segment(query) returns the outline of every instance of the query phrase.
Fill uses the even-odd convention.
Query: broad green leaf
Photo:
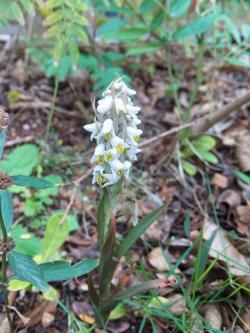
[[[126,24],[126,20],[122,19],[120,17],[118,18],[112,18],[106,21],[98,28],[96,33],[98,37],[99,36],[105,36],[106,34],[113,33],[118,31]]]
[[[43,244],[42,257],[42,262],[46,262],[50,260],[54,255],[58,249],[62,246],[68,236],[69,232],[69,222],[67,218],[66,217],[62,224],[62,216],[57,214],[55,214],[50,217],[47,223]]]
[[[11,238],[14,240],[15,244],[15,250],[19,253],[33,257],[38,254],[41,253],[42,249],[42,239],[36,236],[31,232],[30,232],[20,224],[17,224],[12,228],[11,233]]]
[[[101,247],[103,246],[105,241],[105,237],[106,231],[110,221],[111,215],[111,204],[109,194],[107,190],[104,190],[98,209],[97,224],[97,228],[99,236],[100,245]]]
[[[130,56],[138,55],[142,54],[146,54],[150,52],[153,52],[160,49],[162,47],[159,45],[147,45],[147,46],[136,48],[129,49],[127,52],[127,55]]]
[[[205,16],[201,17],[182,27],[176,30],[172,37],[174,41],[175,40],[179,40],[187,38],[193,36],[199,35],[208,31],[214,24],[218,17],[219,16],[215,13]]]
[[[53,12],[48,16],[47,17],[45,21],[47,26],[53,25],[57,23],[63,19],[64,15],[64,14],[63,10],[59,10],[61,9],[57,10]]]
[[[11,11],[16,20],[22,25],[24,25],[25,21],[22,11],[21,7],[15,2],[12,4],[11,5]]]
[[[21,176],[12,176],[12,180],[15,185],[21,186],[30,187],[38,189],[46,189],[54,186],[53,183],[52,183],[45,179],[33,177],[31,176],[25,176],[19,175]]]
[[[4,161],[0,161],[0,169],[4,172],[5,172],[10,176],[19,174],[26,175],[30,175],[35,165],[36,165],[39,152],[38,148],[35,145],[31,144],[24,144],[13,150]]]
[[[201,158],[206,161],[213,164],[217,164],[219,161],[217,157],[217,156],[210,152],[206,151],[199,150],[199,158]]]
[[[4,131],[1,131],[0,129],[0,158],[2,157],[4,148],[5,139],[5,135]]]
[[[234,174],[241,180],[247,184],[250,185],[250,176],[248,176],[248,175],[244,173],[239,171],[235,171]]]
[[[62,1],[63,0],[47,0],[46,3],[46,5],[48,9],[52,9],[57,7],[61,5]]]
[[[98,260],[91,259],[87,259],[72,265],[71,264],[65,261],[56,261],[48,263],[41,264],[40,267],[47,282],[57,281],[61,281],[71,279],[75,277],[81,276],[86,274],[95,269],[98,265]]]
[[[14,278],[23,281],[29,282],[33,285],[39,290],[43,291],[43,292],[48,290],[50,288],[45,280],[43,273],[40,267],[33,261],[31,257],[24,255],[14,251],[12,251],[7,254],[8,257],[8,261],[11,268],[14,273]]]
[[[203,151],[207,151],[213,148],[216,144],[216,140],[212,137],[208,135],[204,135],[202,136],[201,136],[197,139],[194,142],[193,140],[193,145],[198,151],[203,150]]]
[[[168,4],[168,8],[170,16],[173,17],[178,17],[182,15],[187,11],[191,4],[191,0],[170,0]]]
[[[137,27],[139,28],[131,28],[125,29],[122,31],[111,33],[106,35],[105,37],[111,39],[119,40],[122,41],[138,39],[147,33],[148,33],[148,30],[145,28],[141,28]]]
[[[182,160],[182,165],[183,169],[187,174],[191,176],[195,176],[197,172],[197,170],[196,166],[185,160]]]
[[[0,190],[0,206],[2,218],[7,232],[10,230],[12,223],[13,225],[14,215],[13,208],[12,197],[11,193],[7,190]],[[0,236],[2,233],[1,228],[0,230]]]
[[[115,252],[115,256],[119,258],[126,254],[129,249],[141,236],[150,226],[153,222],[159,218],[161,214],[165,211],[166,207],[164,204],[163,206],[159,208],[148,214],[148,215],[138,222],[138,224],[133,227],[129,232],[127,236],[121,242],[118,246]]]
[[[11,291],[15,292],[16,291],[24,290],[30,286],[30,283],[28,282],[22,281],[15,279],[11,279],[8,284],[8,290]]]
[[[111,320],[116,320],[126,316],[126,309],[124,304],[123,303],[119,303],[111,312],[108,319]]]
[[[139,12],[142,13],[144,13],[150,11],[154,8],[155,4],[155,1],[149,0],[144,0],[141,4],[139,8]]]

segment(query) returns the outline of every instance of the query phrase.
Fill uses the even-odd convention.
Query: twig
[[[231,102],[226,105],[216,112],[214,112],[205,116],[200,119],[197,120],[195,124],[191,127],[191,137],[195,137],[199,135],[203,132],[207,130],[215,124],[222,120],[233,112],[240,108],[243,105],[249,102],[250,102],[250,91],[247,92],[247,93],[242,96],[235,99]]]

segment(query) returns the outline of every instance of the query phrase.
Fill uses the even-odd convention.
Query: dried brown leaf
[[[228,179],[223,175],[219,173],[215,173],[211,181],[211,184],[220,188],[227,188],[228,186]]]
[[[207,240],[212,238],[210,237],[214,237],[214,238],[209,251],[209,255],[214,258],[218,258],[222,263],[226,263],[232,274],[236,276],[243,277],[247,276],[249,279],[250,273],[246,271],[250,269],[248,263],[245,258],[232,244],[227,237],[224,231],[215,224],[206,220],[204,224],[204,232],[203,237]]]
[[[241,170],[244,172],[250,171],[250,134],[246,135],[241,135],[237,137],[236,154]]]
[[[165,258],[160,247],[156,247],[148,254],[147,258],[150,264],[159,271],[169,271],[170,269],[168,263],[167,263]]]
[[[250,205],[245,205],[247,206],[241,205],[236,208],[237,216],[241,223],[242,222],[243,224],[250,225]]]
[[[240,205],[241,201],[241,196],[240,192],[234,190],[228,189],[221,193],[217,200],[217,207],[220,208],[223,204],[227,204],[230,207],[236,207]]]
[[[221,329],[222,325],[222,317],[220,307],[218,304],[212,303],[214,304],[210,303],[212,304],[208,304],[203,307],[203,313],[205,318],[210,326],[214,329]],[[211,332],[213,331],[208,331]]]

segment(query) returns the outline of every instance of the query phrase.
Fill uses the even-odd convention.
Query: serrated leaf
[[[178,17],[182,15],[187,11],[191,4],[191,0],[171,0],[169,1],[169,5],[168,7],[169,13],[171,17]]]
[[[16,20],[22,25],[24,25],[25,21],[22,11],[21,7],[15,2],[12,4],[11,5],[11,11]]]
[[[197,170],[196,166],[185,160],[180,161],[182,162],[182,166],[184,171],[189,175],[191,176],[195,176],[197,172]]]
[[[63,30],[63,26],[61,24],[57,24],[55,25],[54,25],[47,30],[47,37],[49,37],[49,38],[57,36],[61,34]]]
[[[119,258],[126,254],[129,249],[141,236],[149,227],[154,221],[156,221],[165,210],[166,206],[165,205],[161,207],[148,214],[148,215],[141,220],[139,220],[138,224],[133,227],[129,232],[127,236],[121,242],[117,247],[116,251],[115,252],[115,256]]]
[[[56,252],[63,244],[68,236],[69,232],[69,222],[67,218],[66,217],[62,224],[62,218],[61,214],[55,214],[50,217],[47,223],[43,244],[42,257],[42,261],[43,263],[48,261],[53,257]]]
[[[13,208],[12,197],[11,193],[7,190],[0,190],[0,201],[1,215],[7,232],[9,231],[14,220],[14,213]],[[0,236],[2,233],[1,228],[0,230]]]
[[[176,30],[172,37],[173,40],[179,40],[193,36],[199,35],[208,31],[214,24],[218,16],[216,13],[214,13],[199,18],[184,26]]]
[[[33,285],[39,290],[44,291],[42,292],[48,291],[49,287],[46,281],[45,280],[43,273],[40,267],[33,261],[31,257],[24,255],[14,251],[12,251],[7,254],[8,258],[8,261],[11,268],[14,273],[14,278],[23,281],[29,282]]]
[[[88,259],[87,259],[72,265],[71,264],[65,261],[58,261],[47,263],[41,264],[40,267],[44,275],[46,281],[48,282],[57,281],[61,281],[71,279],[75,277],[81,276],[86,274],[95,269],[98,265],[98,260]]]
[[[30,187],[32,188],[41,189],[45,189],[55,186],[51,182],[45,179],[33,177],[31,176],[23,176],[21,175],[17,176],[11,176],[13,184],[20,186]]]
[[[16,175],[21,173],[23,175],[30,175],[33,169],[37,162],[37,160],[39,153],[38,149],[35,145],[29,144],[24,144],[13,150],[4,161],[0,161],[0,169],[4,172],[8,173],[9,176]]]

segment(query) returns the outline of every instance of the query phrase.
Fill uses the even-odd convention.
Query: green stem
[[[10,314],[8,298],[8,290],[6,285],[4,288],[4,296],[5,308],[7,319],[9,324],[10,330],[11,333],[14,333],[13,323],[12,322]],[[3,252],[2,257],[2,275],[3,283],[6,284],[7,284],[8,279],[7,278],[7,257],[6,252]],[[4,224],[1,211],[0,212],[0,225],[2,232],[2,239],[3,249],[6,244],[7,244],[8,240],[7,232]]]
[[[205,52],[205,47],[204,36],[202,35],[198,43],[198,52],[197,69],[196,80],[194,89],[193,89],[187,109],[185,116],[185,120],[187,121],[190,119],[191,111],[193,105],[196,99],[198,94],[199,88],[203,80],[203,70],[204,62],[205,56],[204,58]]]
[[[59,76],[60,66],[60,62],[59,62],[57,74],[55,79],[55,83],[53,95],[52,102],[49,114],[48,119],[45,136],[44,142],[45,140],[45,145],[47,144],[49,136],[52,123],[52,120],[54,115],[56,102],[58,94],[59,82]]]

